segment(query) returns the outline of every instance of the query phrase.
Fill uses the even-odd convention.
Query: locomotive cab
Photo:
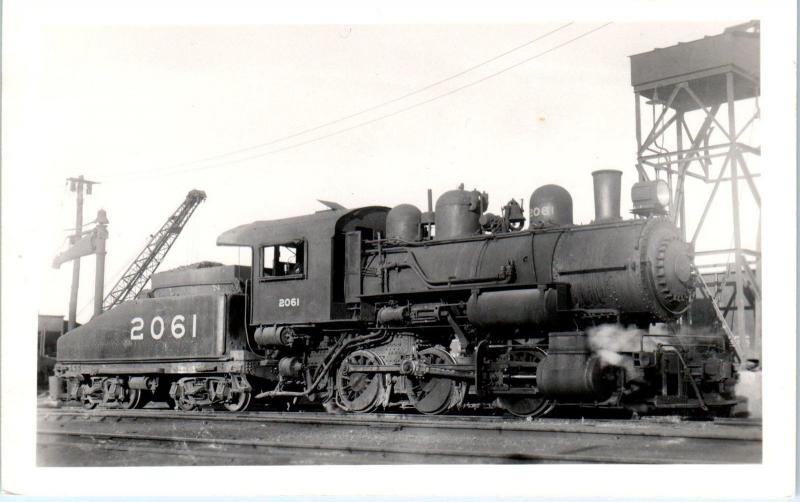
[[[366,207],[353,210],[333,209],[303,216],[271,221],[260,221],[240,226],[223,233],[217,240],[217,245],[250,247],[252,252],[252,264],[249,324],[253,326],[269,326],[300,323],[318,323],[347,318],[344,300],[344,276],[341,272],[344,265],[345,233],[358,231],[365,240],[374,239],[384,235],[388,207]]]

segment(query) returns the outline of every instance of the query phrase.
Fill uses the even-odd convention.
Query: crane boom
[[[131,298],[135,298],[141,291],[155,272],[191,216],[199,204],[207,198],[205,192],[198,190],[190,190],[185,199],[171,215],[157,232],[153,234],[145,247],[133,261],[105,298],[103,302],[103,311],[108,310]]]

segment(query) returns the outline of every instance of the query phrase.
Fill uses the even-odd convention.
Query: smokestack
[[[606,169],[608,170],[599,170],[592,173],[594,184],[595,216],[594,223],[601,223],[621,220],[620,211],[621,178],[622,172],[617,170]]]

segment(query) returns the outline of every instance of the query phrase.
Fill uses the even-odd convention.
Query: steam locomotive
[[[136,408],[150,401],[166,401],[179,410],[215,407],[239,412],[257,401],[266,405],[315,405],[357,413],[393,409],[440,415],[451,410],[494,409],[525,417],[545,415],[557,404],[633,409],[641,413],[681,411],[726,414],[735,405],[736,355],[723,335],[692,333],[680,319],[690,305],[695,287],[692,251],[666,216],[669,192],[663,182],[640,182],[633,186],[633,219],[620,218],[621,171],[594,171],[595,219],[591,224],[573,225],[571,194],[558,185],[541,186],[530,197],[528,225],[521,204],[512,199],[497,216],[487,212],[488,194],[460,187],[440,195],[433,210],[430,190],[426,213],[411,205],[349,209],[336,205],[315,214],[238,226],[218,236],[217,245],[250,248],[253,266],[191,266],[155,274],[148,294],[103,313],[59,339],[55,371],[49,382],[53,399],[82,403],[86,407]]]

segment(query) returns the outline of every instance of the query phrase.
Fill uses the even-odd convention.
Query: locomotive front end
[[[672,321],[687,311],[694,288],[691,264],[691,250],[672,223],[662,217],[583,226],[564,231],[555,247],[553,257],[553,280],[569,284],[573,307],[589,311],[609,309],[617,310],[623,319],[644,326],[652,322]]]
[[[675,320],[687,310],[694,290],[691,262],[691,248],[681,237],[679,230],[665,217],[651,217],[623,220],[620,215],[620,171],[602,170],[593,173],[595,198],[595,222],[565,230],[556,244],[553,255],[553,280],[569,284],[574,308],[588,310],[612,309],[619,312],[620,321],[634,322],[644,328],[652,322],[665,322]]]

